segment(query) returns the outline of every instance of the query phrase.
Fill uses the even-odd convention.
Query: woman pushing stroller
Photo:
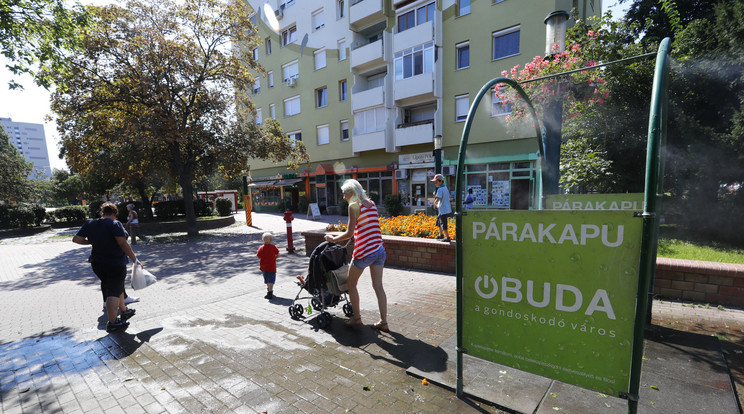
[[[382,281],[383,271],[386,255],[382,240],[377,208],[372,200],[371,201],[358,181],[350,179],[345,181],[341,187],[344,199],[349,203],[348,212],[348,224],[347,229],[341,236],[326,235],[324,240],[336,243],[354,237],[355,242],[351,266],[349,266],[348,281],[348,293],[352,304],[353,316],[344,322],[348,326],[358,326],[362,325],[359,294],[357,287],[358,281],[365,267],[370,267],[372,285],[376,294],[380,313],[380,320],[371,327],[385,332],[389,331],[387,320],[387,301]]]

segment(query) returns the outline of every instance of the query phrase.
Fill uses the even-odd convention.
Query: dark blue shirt
[[[121,223],[117,220],[112,220],[109,218],[101,218],[89,221],[82,226],[76,235],[86,238],[91,243],[92,247],[91,254],[89,258],[89,262],[94,263],[101,263],[115,265],[125,265],[129,262],[126,254],[115,239],[116,236],[128,238],[128,234]]]

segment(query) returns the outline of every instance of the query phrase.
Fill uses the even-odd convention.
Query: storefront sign
[[[588,210],[611,211],[623,210],[626,211],[643,211],[644,193],[627,193],[625,194],[580,194],[558,195],[549,195],[545,197],[545,209],[554,210]]]
[[[410,164],[423,164],[434,163],[435,161],[434,157],[432,152],[422,152],[424,153],[407,154],[399,155],[399,166],[402,166]]]
[[[463,345],[468,354],[561,381],[613,395],[628,391],[630,374],[636,295],[638,281],[642,220],[624,211],[471,211],[463,217]]]

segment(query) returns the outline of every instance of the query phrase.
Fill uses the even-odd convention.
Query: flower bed
[[[380,217],[380,226],[383,235],[387,235],[422,238],[434,238],[440,233],[436,224],[436,217],[432,216],[428,216],[422,213],[413,215],[408,215],[392,217],[388,218]],[[347,224],[339,221],[337,224],[329,223],[325,231],[346,231]],[[454,239],[456,236],[456,229],[454,216],[448,219],[448,230],[450,238]]]

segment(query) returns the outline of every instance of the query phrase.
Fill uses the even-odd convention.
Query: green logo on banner
[[[554,379],[614,395],[628,391],[642,228],[642,220],[622,211],[472,211],[463,217],[463,342],[468,354]]]

